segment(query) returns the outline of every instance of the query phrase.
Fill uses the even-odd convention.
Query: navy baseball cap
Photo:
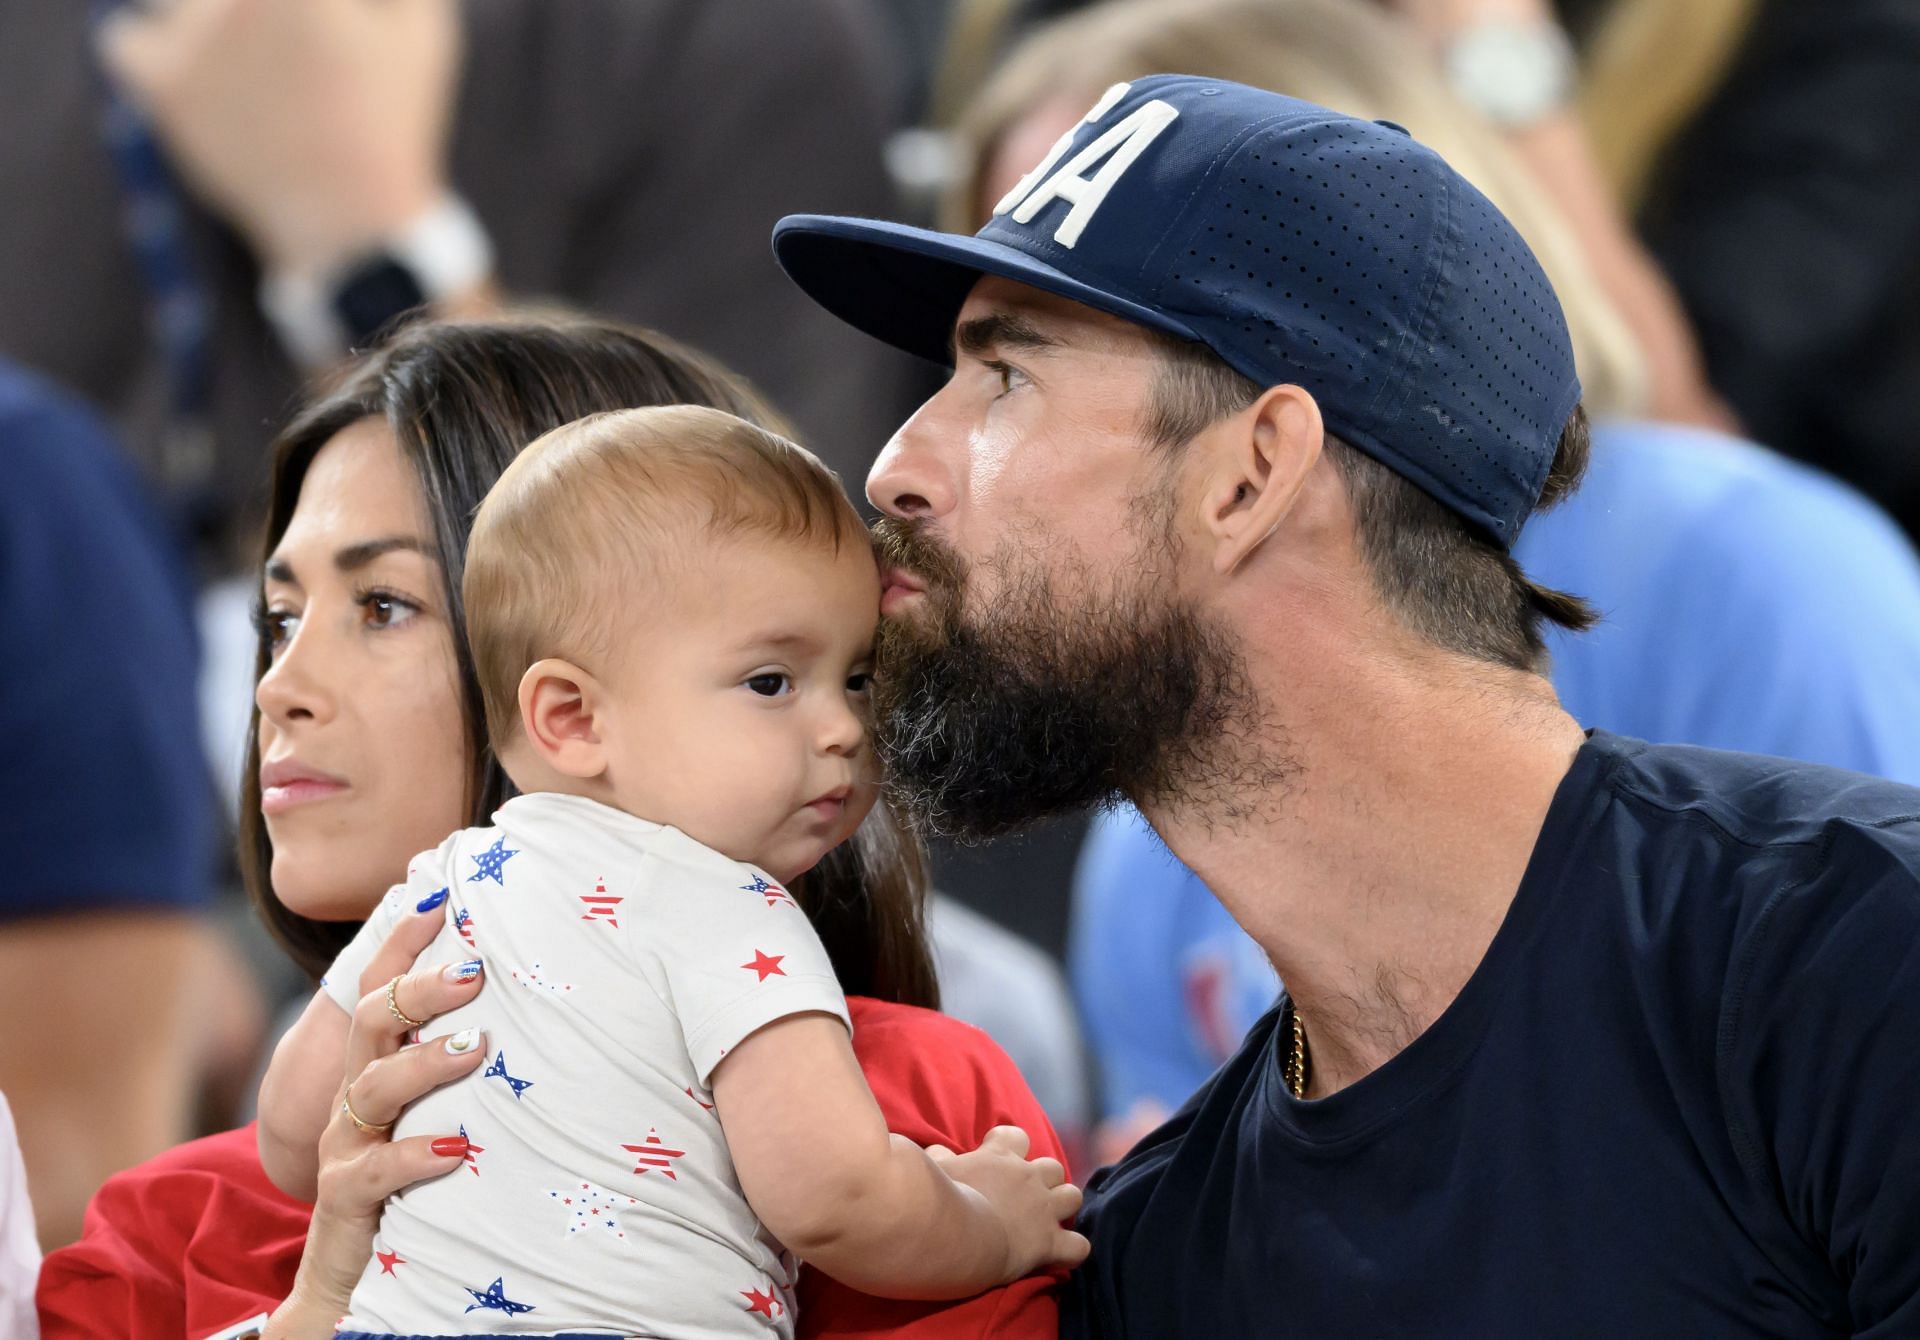
[[[1383,462],[1508,546],[1535,505],[1566,422],[1581,397],[1565,320],[1547,277],[1512,225],[1482,194],[1405,131],[1241,84],[1163,74],[1114,86],[997,207],[991,220],[972,238],[871,219],[791,215],[774,228],[774,253],[789,276],[828,311],[891,345],[939,362],[951,362],[951,326],[978,277],[999,275],[1206,347],[1258,385],[1299,384],[1314,395],[1331,432]]]

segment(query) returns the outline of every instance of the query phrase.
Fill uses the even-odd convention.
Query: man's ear
[[[549,658],[536,662],[523,675],[519,685],[518,698],[522,730],[537,757],[564,775],[584,779],[598,778],[606,771],[608,763],[603,735],[605,698],[595,677],[569,660]]]
[[[1293,384],[1270,387],[1250,406],[1207,432],[1212,457],[1203,498],[1203,525],[1212,542],[1214,571],[1223,575],[1233,572],[1278,528],[1297,500],[1323,449],[1324,427],[1318,405],[1310,393]]]

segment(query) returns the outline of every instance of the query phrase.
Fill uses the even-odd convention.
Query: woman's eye
[[[406,623],[419,613],[419,607],[406,599],[384,592],[370,592],[360,597],[360,603],[366,611],[368,624],[378,628],[388,628]]]
[[[280,609],[266,609],[256,608],[252,619],[257,634],[271,651],[278,651],[291,637],[299,616],[291,611]]]
[[[791,680],[787,674],[770,672],[752,676],[745,682],[750,691],[764,697],[777,697],[790,690]]]

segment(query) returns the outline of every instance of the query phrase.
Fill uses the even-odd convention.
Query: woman
[[[560,319],[417,326],[368,359],[290,426],[274,450],[254,740],[246,797],[242,857],[250,888],[273,932],[316,975],[417,852],[488,816],[508,792],[504,773],[480,745],[484,726],[458,599],[468,522],[485,491],[520,447],[550,428],[592,412],[643,404],[703,403],[769,423],[768,411],[727,374],[666,342],[602,323]],[[261,1173],[251,1127],[186,1145],[111,1180],[95,1198],[81,1242],[48,1258],[39,1295],[44,1335],[326,1335],[369,1256],[381,1200],[399,1186],[467,1164],[420,1141],[391,1144],[336,1114],[323,1135],[318,1203],[311,1209],[278,1193]],[[936,994],[921,924],[919,857],[882,811],[795,890],[825,941],[850,998],[857,1055],[892,1129],[923,1144],[972,1147],[992,1125],[1015,1124],[1034,1134],[1035,1152],[1059,1155],[1057,1139],[1012,1065],[980,1034],[930,1011]],[[874,1300],[810,1274],[802,1279],[802,1334],[825,1336],[1053,1335],[1053,1282],[1035,1278],[951,1307]],[[465,1071],[436,1047],[400,1050],[401,1029],[377,1010],[361,1010],[341,1061],[363,1119],[385,1124],[406,1102]],[[435,965],[416,972],[401,994],[446,1010],[473,992],[439,980]],[[428,936],[398,930],[362,987],[403,972]]]

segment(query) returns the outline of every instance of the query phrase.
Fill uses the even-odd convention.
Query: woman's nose
[[[262,716],[284,728],[297,721],[324,722],[334,716],[337,686],[328,672],[329,661],[320,631],[304,620],[256,685],[256,702]]]

